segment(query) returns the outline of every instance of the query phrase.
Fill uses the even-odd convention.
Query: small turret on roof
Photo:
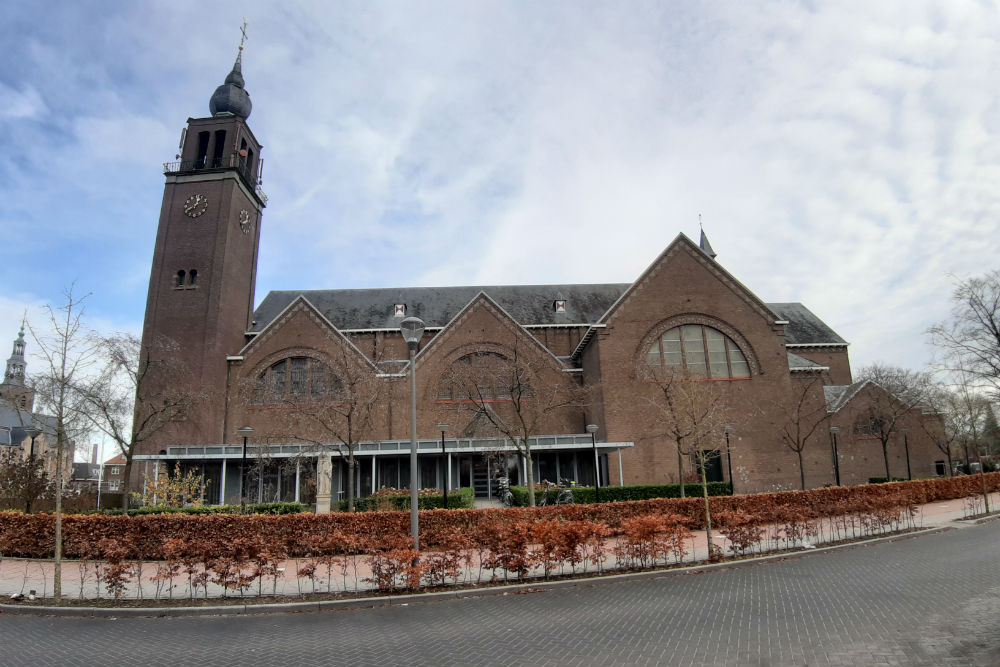
[[[712,247],[709,241],[707,236],[702,227],[700,234],[699,247],[710,257],[714,260],[717,256],[717,254]]]

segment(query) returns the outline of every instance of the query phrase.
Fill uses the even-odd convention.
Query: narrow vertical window
[[[196,284],[197,280],[198,273],[196,269],[189,270],[188,284],[192,286]]]
[[[206,161],[210,136],[210,132],[206,131],[203,131],[198,133],[198,148],[194,168],[199,169],[204,168]]]
[[[175,282],[175,287],[180,287],[184,285],[185,281],[186,272],[183,270],[179,270],[176,275]]]
[[[226,135],[226,130],[216,130],[214,140],[214,147],[212,167],[217,168],[224,166],[223,161],[225,151]]]

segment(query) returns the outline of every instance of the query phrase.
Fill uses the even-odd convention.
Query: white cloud
[[[27,85],[21,90],[14,89],[0,82],[0,98],[5,102],[0,107],[0,118],[22,119],[29,118],[36,118],[49,110],[34,87]]]
[[[172,158],[184,119],[206,113],[208,97],[230,68],[238,35],[233,15],[251,20],[243,71],[255,106],[249,124],[265,146],[264,187],[272,199],[264,217],[258,300],[270,289],[426,284],[629,281],[680,231],[696,236],[699,212],[723,264],[766,301],[802,300],[851,342],[854,362],[886,361],[917,367],[929,357],[921,332],[946,314],[952,274],[969,275],[995,268],[995,239],[1000,237],[1000,106],[992,70],[999,57],[996,8],[979,3],[902,0],[873,3],[705,3],[697,5],[466,2],[278,5],[262,2],[110,8],[96,19],[67,6],[55,21],[38,22],[25,10],[8,23],[26,34],[3,33],[19,58],[0,96],[19,95],[17,122],[0,113],[0,134],[9,148],[0,159],[1,233],[28,228],[45,236],[32,251],[50,260],[6,268],[8,285],[47,296],[77,275],[120,271],[129,277],[100,302],[99,316],[138,323],[145,302],[144,274],[158,212],[159,164]]]

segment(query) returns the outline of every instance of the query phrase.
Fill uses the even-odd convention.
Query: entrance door
[[[723,472],[721,451],[717,450],[705,451],[704,457],[705,469],[706,482],[725,482]],[[700,476],[701,471],[701,466],[699,461],[698,470]]]

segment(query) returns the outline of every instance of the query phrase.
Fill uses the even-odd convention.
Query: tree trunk
[[[348,482],[347,486],[348,500],[348,512],[354,512],[355,494],[355,473],[356,463],[353,448],[349,449],[348,462]]]
[[[53,596],[56,603],[60,604],[62,596],[61,577],[62,553],[62,494],[63,472],[64,436],[63,424],[61,416],[58,423],[56,461],[55,490],[55,538],[53,584]]]
[[[953,460],[949,450],[947,453],[948,469],[948,477],[954,477],[954,469]]]
[[[529,502],[529,506],[534,507],[536,506],[536,500],[534,480],[533,465],[530,448],[526,443],[525,446],[525,458],[526,485],[528,489]]]
[[[890,469],[887,451],[887,441],[883,439],[882,443],[882,447],[885,466],[886,480],[887,482],[891,481]]]
[[[126,461],[123,472],[123,482],[122,503],[123,513],[126,517],[129,508],[130,498],[130,479],[133,463],[132,457],[130,455],[126,455]],[[220,500],[220,504],[224,504],[224,498]]]
[[[704,503],[706,522],[706,531],[708,550],[708,556],[710,561],[714,559],[713,549],[712,532],[711,512],[709,498],[707,490],[707,486],[706,467],[703,454],[699,451],[698,455],[701,471],[701,479]]]
[[[800,473],[801,491],[806,489],[804,469],[803,462],[802,451],[797,449],[798,462],[799,462]]]
[[[682,498],[686,497],[685,490],[685,486],[683,472],[683,460],[679,442],[676,445],[677,454],[678,474],[680,490],[680,497]]]

